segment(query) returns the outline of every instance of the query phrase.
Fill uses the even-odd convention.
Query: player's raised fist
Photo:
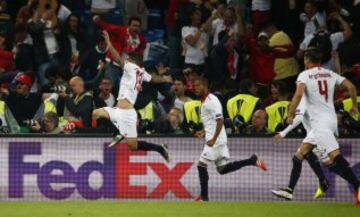
[[[204,130],[199,130],[201,131],[196,131],[195,134],[196,137],[198,138],[202,138],[206,135],[205,134]]]

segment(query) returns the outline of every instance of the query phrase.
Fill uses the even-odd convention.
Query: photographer
[[[30,125],[31,132],[37,133],[56,134],[62,133],[61,129],[59,127],[59,120],[58,115],[54,112],[49,112],[45,114],[44,119],[40,121],[36,120],[32,120],[32,122]]]
[[[70,79],[69,84],[72,94],[69,95],[64,92],[59,92],[59,104],[64,104],[64,111],[63,118],[69,123],[74,123],[74,125],[81,128],[84,127],[91,127],[91,115],[93,108],[93,98],[90,92],[85,91],[83,78],[76,76]]]

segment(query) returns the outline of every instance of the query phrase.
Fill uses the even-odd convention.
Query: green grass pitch
[[[360,217],[360,206],[357,207],[350,203],[325,203],[327,202],[315,203],[285,202],[211,202],[207,203],[185,202],[135,202],[113,201],[99,201],[89,202],[70,201],[66,202],[0,202],[0,217],[116,217],[196,217],[231,217],[235,216],[248,217],[356,217]]]

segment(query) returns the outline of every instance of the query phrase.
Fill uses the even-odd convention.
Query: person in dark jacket
[[[33,45],[35,58],[37,69],[37,75],[39,82],[42,87],[50,85],[48,78],[50,74],[57,74],[60,66],[60,62],[62,54],[62,50],[61,37],[60,30],[59,26],[54,23],[50,18],[52,17],[54,12],[50,10],[44,13],[41,17],[35,9],[32,10],[33,18],[29,20],[28,31],[31,36],[33,40]]]
[[[67,95],[64,93],[59,94],[64,100],[65,107],[64,110],[64,118],[70,122],[74,122],[76,126],[81,127],[91,127],[91,116],[93,108],[93,98],[91,94],[85,90],[83,78],[76,76],[69,81],[69,83],[72,93],[71,95]]]
[[[36,112],[40,106],[42,102],[41,95],[34,93],[30,93],[30,88],[33,84],[33,80],[28,74],[21,73],[15,77],[16,87],[14,92],[10,91],[10,92],[6,100],[6,104],[10,109],[19,125],[26,127],[27,125],[26,120],[30,120],[33,119]]]

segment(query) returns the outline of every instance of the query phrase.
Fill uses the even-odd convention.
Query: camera
[[[56,93],[63,92],[67,92],[68,90],[67,86],[63,85],[56,85],[52,87],[51,86],[50,90]]]
[[[354,130],[359,130],[360,128],[360,121],[356,121],[353,117],[351,117],[349,113],[343,110],[339,110],[339,112],[342,116],[342,120],[344,125],[348,128]]]
[[[141,120],[139,124],[139,131],[144,133],[148,133],[148,132],[152,133],[154,130],[154,125],[153,121],[146,119],[142,120]]]
[[[24,120],[23,122],[26,126],[30,127],[34,126],[39,122],[37,120],[33,119],[27,119],[29,120]]]

